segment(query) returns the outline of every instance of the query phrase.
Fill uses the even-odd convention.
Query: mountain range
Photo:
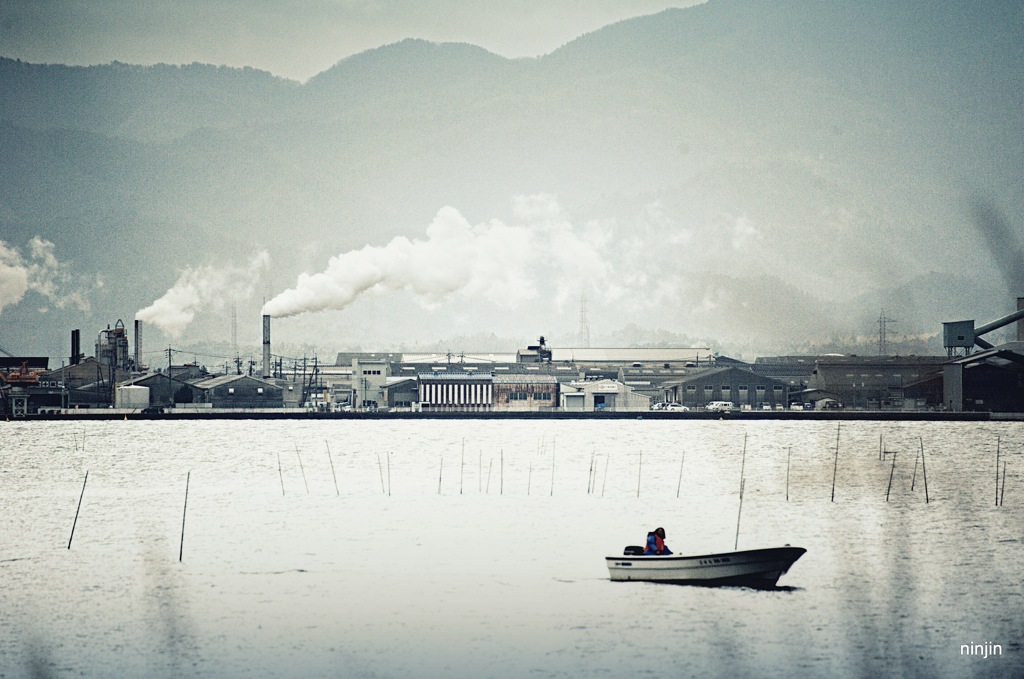
[[[410,39],[349,57],[303,84],[256,70],[199,65],[67,67],[0,60],[0,347],[23,354],[66,356],[70,328],[91,332],[147,309],[149,347],[228,340],[234,307],[240,343],[258,344],[261,308],[287,290],[298,291],[274,325],[276,339],[331,350],[349,347],[382,348],[487,332],[521,341],[544,333],[555,346],[577,345],[583,296],[593,341],[623,341],[623,327],[715,346],[743,355],[786,352],[814,340],[843,337],[853,346],[877,335],[879,316],[894,319],[897,334],[934,339],[943,321],[976,318],[982,323],[1009,312],[1024,286],[999,258],[1021,259],[1024,189],[1024,2],[917,1],[711,0],[705,4],[624,21],[585,35],[540,58],[509,60],[467,44],[440,44]]]

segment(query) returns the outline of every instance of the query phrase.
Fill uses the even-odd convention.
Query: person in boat
[[[647,535],[647,544],[644,553],[646,555],[671,555],[672,553],[664,542],[665,538],[665,531],[663,527],[658,527]]]

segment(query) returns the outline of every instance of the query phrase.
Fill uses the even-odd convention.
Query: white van
[[[712,401],[706,405],[706,410],[713,412],[719,412],[730,411],[734,409],[734,404],[730,401]]]

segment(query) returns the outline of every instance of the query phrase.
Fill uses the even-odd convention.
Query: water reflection
[[[272,677],[281,676],[617,676],[643,669],[653,676],[1011,676],[1021,663],[1024,598],[1020,577],[1022,497],[1016,491],[1024,436],[1019,425],[1007,423],[843,423],[837,463],[835,424],[790,422],[373,422],[362,422],[9,423],[5,431],[0,472],[0,611],[0,675]],[[610,582],[603,560],[655,524],[667,527],[675,553],[709,553],[733,549],[741,464],[745,480],[740,549],[791,543],[808,549],[772,591]],[[1003,507],[992,505],[996,435],[1011,469]],[[928,455],[929,504],[908,463],[922,440]],[[961,643],[1002,643],[1003,657],[961,658]],[[184,481],[191,470],[185,560],[177,563]],[[878,460],[879,436],[887,449],[901,451],[888,504],[885,500],[892,460]],[[65,547],[86,468],[90,474],[72,549]],[[391,461],[390,496],[382,491],[377,456]],[[830,501],[834,469],[837,497]]]

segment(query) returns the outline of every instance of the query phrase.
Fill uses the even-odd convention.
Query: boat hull
[[[802,547],[780,547],[737,551],[724,553],[688,556],[606,556],[606,562],[612,581],[639,581],[710,586],[733,585],[761,588],[774,588],[778,580],[806,550]]]

